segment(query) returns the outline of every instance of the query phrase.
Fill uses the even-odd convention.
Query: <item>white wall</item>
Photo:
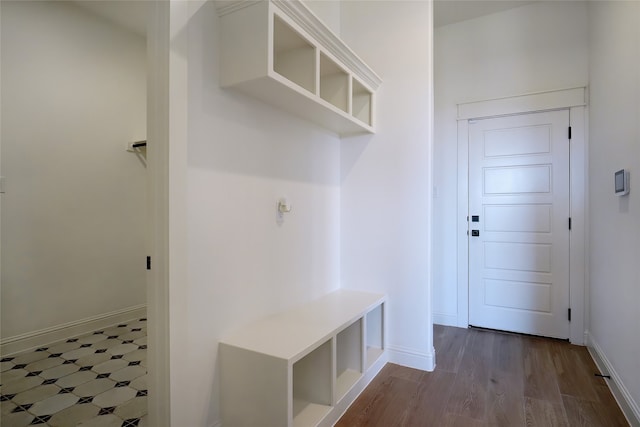
[[[388,294],[387,343],[391,360],[425,369],[433,369],[433,356],[430,289],[431,162],[432,126],[432,99],[431,66],[432,38],[430,2],[368,1],[366,2],[342,2],[341,36],[382,78],[383,82],[377,94],[377,133],[372,136],[363,136],[344,141],[341,146],[341,242],[342,258],[341,281],[344,288],[369,289]]]
[[[1,19],[2,43],[2,175],[6,176],[6,194],[2,194],[2,335],[5,339],[145,303],[144,238],[146,200],[145,167],[137,157],[124,149],[126,142],[145,138],[146,114],[146,46],[142,37],[115,27],[67,2],[3,2]]]
[[[640,18],[640,2],[594,2],[589,4],[590,90],[589,144],[590,208],[590,341],[608,361],[615,377],[620,381],[635,405],[636,417],[640,418],[640,342],[638,338],[640,289],[640,165],[640,29],[638,25]],[[627,197],[616,197],[613,192],[613,173],[623,167],[631,172],[631,192]]]
[[[337,35],[340,36],[341,26],[341,5],[340,1],[334,0],[303,0],[303,2],[326,26]]]
[[[175,231],[186,225],[188,235],[185,252],[172,255],[172,271],[180,270],[183,261],[187,266],[183,281],[171,280],[171,419],[175,425],[212,426],[220,420],[217,349],[219,339],[241,325],[339,288],[342,274],[349,287],[387,291],[390,298],[390,344],[431,355],[429,291],[429,162],[430,124],[429,55],[429,5],[424,3],[365,2],[342,9],[340,32],[351,34],[347,42],[387,78],[380,100],[380,136],[340,140],[335,134],[218,84],[218,20],[213,3],[173,2],[171,21],[179,25],[172,30],[172,123],[187,123],[185,131],[172,134],[172,198],[178,204],[183,194],[187,204],[184,225],[180,225],[180,206],[173,208]],[[399,224],[395,208],[385,207],[379,212],[381,197],[357,205],[358,196],[386,185],[406,215]],[[402,35],[415,37],[412,48],[423,53],[408,52],[392,67],[384,63]],[[276,222],[276,199],[287,195],[293,207],[281,225]],[[343,249],[351,238],[362,248],[372,246],[371,233],[382,233],[374,243],[385,251],[360,252],[354,247]],[[399,32],[391,40],[374,31],[385,24]],[[357,150],[370,146],[373,158],[358,157]],[[410,76],[404,70],[409,62],[416,68]],[[391,155],[398,161],[394,164],[381,163]],[[402,102],[404,114],[397,114],[396,102]],[[368,269],[379,263],[378,276]],[[185,154],[184,165],[175,160]],[[374,217],[381,227],[367,221]],[[350,209],[340,209],[346,200]],[[386,39],[385,51],[378,50]],[[358,227],[353,233],[345,227]],[[357,222],[369,223],[366,229]],[[183,187],[181,173],[186,173]]]
[[[458,310],[456,262],[457,180],[457,146],[456,103],[497,98],[507,96],[586,85],[588,77],[587,12],[585,3],[572,1],[537,3],[467,21],[440,27],[435,30],[435,114],[434,185],[437,189],[437,196],[434,201],[433,268],[433,294],[434,322],[443,324],[456,325]]]
[[[232,90],[219,88],[218,79],[218,19],[213,3],[186,2],[186,6],[177,4],[176,10],[187,6],[188,23],[185,28],[176,30],[176,38],[182,38],[183,51],[176,51],[175,55],[184,60],[188,88],[187,99],[186,181],[187,261],[188,282],[173,284],[171,302],[172,355],[171,359],[172,425],[211,426],[220,420],[217,357],[219,339],[241,325],[302,302],[316,298],[339,287],[340,255],[339,239],[340,233],[340,141],[335,134]],[[282,196],[287,196],[293,208],[280,225],[276,220],[276,200]]]

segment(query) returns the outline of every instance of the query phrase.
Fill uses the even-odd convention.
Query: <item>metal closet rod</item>
[[[145,140],[141,141],[139,141],[132,144],[132,148],[146,147],[147,145],[147,141]]]

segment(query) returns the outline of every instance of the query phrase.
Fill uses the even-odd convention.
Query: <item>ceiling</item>
[[[526,5],[535,2],[531,0],[434,0],[434,26],[438,27],[475,18]]]
[[[532,3],[536,0],[434,0],[434,26],[438,27],[491,14]],[[146,32],[147,0],[85,0],[83,1],[75,1],[76,4],[103,18],[144,36]]]

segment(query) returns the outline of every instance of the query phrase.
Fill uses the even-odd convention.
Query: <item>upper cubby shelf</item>
[[[299,0],[273,0],[261,1],[235,0],[215,2],[221,26],[220,86],[225,87],[234,87],[257,98],[321,125],[343,136],[375,132],[375,93],[381,83],[381,79],[337,36],[329,29]]]

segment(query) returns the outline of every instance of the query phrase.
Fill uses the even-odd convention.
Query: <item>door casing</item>
[[[570,123],[572,130],[570,149],[570,213],[572,220],[572,227],[570,235],[570,284],[570,305],[571,309],[570,342],[579,345],[586,344],[587,306],[587,242],[586,216],[587,196],[587,170],[588,166],[586,128],[587,104],[587,87],[579,87],[550,91],[458,104],[458,174],[457,205],[457,327],[469,327],[469,250],[468,235],[469,195],[468,181],[469,143],[468,120],[563,109],[569,109]]]

